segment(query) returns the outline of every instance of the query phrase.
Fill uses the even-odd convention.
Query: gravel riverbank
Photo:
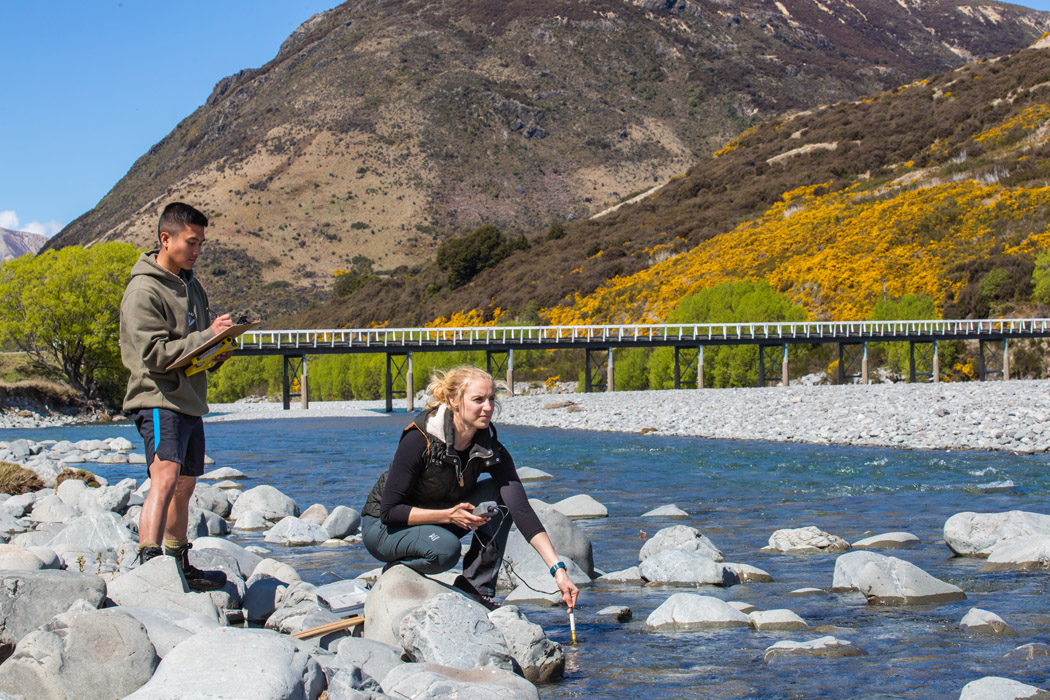
[[[633,432],[714,438],[952,450],[969,449],[1033,453],[1050,451],[1050,379],[1006,382],[809,386],[541,395],[505,397],[496,423],[602,431]],[[312,402],[305,411],[296,403],[286,412],[278,402],[241,402],[211,405],[208,422],[286,418],[353,417],[383,415],[384,401]],[[23,413],[17,419],[0,427],[25,428],[55,424],[45,417],[37,425]],[[405,402],[395,401],[396,410],[404,411]]]

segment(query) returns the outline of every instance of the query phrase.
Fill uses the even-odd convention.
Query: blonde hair
[[[431,381],[427,388],[427,392],[432,398],[425,408],[430,408],[443,404],[452,407],[452,401],[459,401],[464,394],[469,384],[476,380],[487,380],[495,387],[495,381],[490,373],[471,365],[462,365],[446,371],[436,369],[431,376]],[[495,406],[497,413],[499,409],[499,403],[497,399]]]

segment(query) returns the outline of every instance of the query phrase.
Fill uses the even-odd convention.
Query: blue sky
[[[144,153],[207,99],[216,81],[241,69],[259,67],[274,57],[282,41],[308,17],[337,5],[339,0],[123,0],[0,0],[0,76],[0,227],[50,234],[93,207]],[[1031,0],[1019,4],[1050,12],[1050,0]]]

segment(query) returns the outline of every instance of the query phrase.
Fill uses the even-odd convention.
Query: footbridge
[[[392,410],[394,397],[405,397],[409,411],[413,410],[414,387],[411,356],[416,352],[485,351],[488,372],[505,381],[512,394],[515,350],[584,349],[584,390],[615,390],[614,348],[670,347],[674,349],[674,388],[703,388],[704,347],[750,345],[758,347],[758,384],[788,383],[789,347],[796,344],[837,343],[839,382],[869,382],[868,344],[872,342],[905,342],[909,344],[909,381],[940,381],[938,342],[970,339],[979,343],[978,372],[980,380],[1009,378],[1009,340],[1050,337],[1050,319],[1010,319],[817,322],[769,322],[552,326],[493,326],[450,328],[383,328],[311,330],[263,330],[242,334],[235,354],[251,356],[276,355],[284,356],[283,399],[286,410],[294,394],[307,406],[307,355],[383,352],[386,356],[385,390],[387,411]]]

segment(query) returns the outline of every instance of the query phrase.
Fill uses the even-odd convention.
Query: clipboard
[[[240,335],[259,326],[262,321],[255,321],[248,323],[234,325],[200,345],[188,351],[167,367],[166,372],[185,367],[187,376],[207,369],[215,364],[215,357],[232,348]]]

